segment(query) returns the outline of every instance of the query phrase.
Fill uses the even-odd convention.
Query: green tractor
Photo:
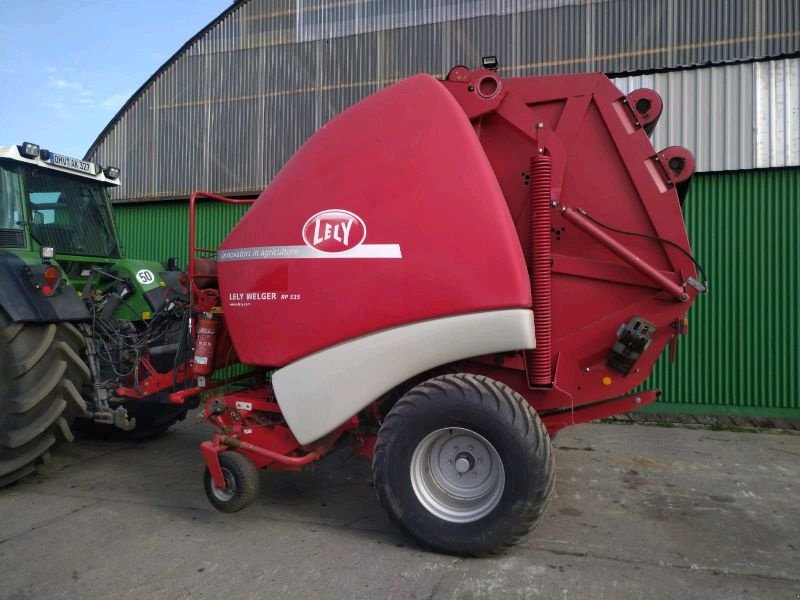
[[[192,343],[188,333],[189,311],[185,279],[173,258],[166,265],[124,257],[116,235],[107,189],[119,185],[119,170],[56,154],[29,142],[0,149],[0,487],[24,477],[50,456],[48,452],[57,439],[72,440],[74,429],[141,437],[165,431],[197,403],[191,394],[192,374],[189,366]],[[188,391],[176,401],[174,395],[179,388]]]

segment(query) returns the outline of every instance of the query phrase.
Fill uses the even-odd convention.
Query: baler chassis
[[[554,480],[550,437],[564,427],[633,410],[657,400],[659,390],[638,391],[664,347],[686,332],[687,307],[707,287],[699,282],[680,211],[695,164],[689,151],[674,147],[655,153],[648,139],[661,111],[661,99],[649,89],[623,95],[601,74],[502,80],[494,69],[469,70],[459,65],[442,82],[419,76],[392,87],[346,111],[305,146],[280,174],[218,250],[195,247],[195,208],[198,197],[225,202],[247,202],[198,191],[190,197],[190,282],[195,343],[204,358],[189,365],[199,385],[183,394],[202,393],[221,383],[205,379],[233,353],[256,367],[247,386],[228,386],[224,393],[210,394],[202,416],[218,431],[200,446],[207,467],[204,484],[210,502],[221,511],[234,512],[250,504],[258,490],[257,469],[299,470],[346,444],[372,461],[377,496],[395,523],[422,546],[454,554],[482,555],[506,548],[538,523],[550,499]],[[336,385],[304,387],[298,381],[319,376],[329,384],[344,381],[338,372],[328,372],[320,356],[336,357],[343,347],[357,352],[364,340],[397,339],[397,329],[413,331],[416,323],[388,322],[384,329],[361,331],[349,321],[340,327],[355,332],[317,346],[273,319],[289,313],[299,324],[310,315],[278,300],[301,299],[289,284],[324,271],[320,265],[336,264],[335,243],[347,245],[356,218],[360,246],[367,236],[365,222],[349,207],[318,211],[302,225],[303,246],[258,246],[261,240],[292,245],[294,239],[263,216],[290,210],[269,195],[309,184],[310,156],[323,161],[342,130],[369,148],[367,156],[387,152],[379,134],[353,128],[358,116],[375,109],[407,115],[412,95],[434,99],[428,109],[441,112],[436,122],[474,150],[464,150],[464,179],[474,171],[492,174],[473,183],[484,187],[485,203],[501,202],[511,218],[497,221],[503,243],[492,250],[493,238],[485,238],[486,252],[510,252],[495,266],[505,279],[484,278],[508,289],[508,304],[473,307],[475,314],[507,324],[530,314],[532,327],[503,350],[482,334],[451,345],[437,340],[443,358],[409,374],[388,360],[386,385],[363,378],[373,392],[369,400],[344,398]],[[265,319],[247,319],[249,303],[240,303],[242,280],[275,281],[276,272],[286,293],[254,292],[256,299],[274,300],[271,326],[285,333],[265,349],[242,336],[270,339]],[[342,259],[402,259],[425,274],[429,254],[414,262],[414,239],[406,243],[401,228],[391,233],[404,244],[379,244],[343,250]],[[390,294],[404,271],[383,266],[375,271]],[[291,396],[292,389],[330,389],[330,397]],[[409,169],[423,180],[431,168],[421,156]],[[324,199],[298,194],[313,212],[325,208]],[[363,182],[352,190],[353,210],[367,211],[372,204],[358,205]],[[461,262],[458,249],[445,266],[460,269],[479,253]],[[394,133],[417,143],[410,126]],[[433,323],[421,302],[418,322]],[[470,199],[454,193],[452,202],[468,203]],[[461,302],[470,295],[464,289],[452,302]],[[430,231],[416,241],[437,239]],[[308,428],[297,415],[315,421]]]

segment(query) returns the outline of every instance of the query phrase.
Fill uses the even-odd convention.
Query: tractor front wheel
[[[456,374],[433,378],[413,388],[389,412],[379,432],[373,462],[373,477],[380,501],[398,527],[423,547],[450,554],[480,556],[499,552],[516,542],[538,523],[551,497],[554,485],[554,465],[549,437],[538,416],[521,396],[503,384],[483,376]]]
[[[204,478],[204,487],[210,503],[221,512],[231,513],[239,511],[251,504],[258,492],[259,482],[257,469],[248,457],[236,451],[228,451],[219,453],[218,458],[225,482],[225,489],[220,489],[214,482],[208,468],[205,469]]]
[[[0,308],[0,487],[12,483],[32,472],[39,462],[46,459],[49,448],[55,443],[57,437],[72,441],[71,425],[75,417],[85,412],[86,405],[81,395],[81,387],[92,376],[82,357],[85,341],[83,335],[70,323],[39,324],[35,323],[14,323]]]

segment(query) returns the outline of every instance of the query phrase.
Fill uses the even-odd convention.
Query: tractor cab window
[[[41,246],[53,246],[58,254],[106,257],[119,257],[119,251],[106,199],[105,190],[99,185],[70,176],[58,174],[45,169],[34,169],[27,172],[26,185],[29,202],[31,235]]]

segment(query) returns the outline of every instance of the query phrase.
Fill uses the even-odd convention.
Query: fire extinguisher
[[[197,321],[196,326],[197,333],[195,343],[195,350],[193,371],[196,376],[208,376],[214,371],[214,357],[218,322],[210,312],[204,312]]]

